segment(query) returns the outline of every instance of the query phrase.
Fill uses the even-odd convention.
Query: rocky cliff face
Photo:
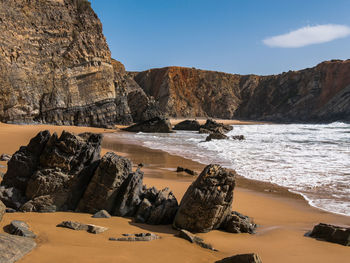
[[[170,67],[145,71],[135,75],[135,80],[149,96],[154,96],[159,102],[162,110],[174,117],[201,117],[206,116],[224,118],[233,118],[290,122],[303,122],[307,121],[324,122],[339,120],[350,120],[350,60],[343,61],[337,60],[320,63],[316,67],[298,71],[292,71],[278,75],[266,76],[228,74],[219,72],[199,70],[191,68]]]
[[[111,62],[111,55],[102,31],[102,25],[87,0],[34,0],[30,1],[20,0],[0,0],[0,87],[0,121],[7,122],[30,122],[34,121],[58,124],[100,126],[118,123],[129,123],[131,119],[126,100],[122,97],[126,95],[115,84],[114,72]]]

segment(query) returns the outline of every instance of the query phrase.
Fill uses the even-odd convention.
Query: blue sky
[[[103,29],[114,58],[121,61],[129,71],[139,71],[157,67],[172,66],[181,66],[243,74],[277,74],[284,71],[301,69],[314,66],[325,60],[350,58],[350,36],[346,30],[350,30],[350,0],[211,0],[91,0],[92,6],[103,23]],[[303,28],[289,35],[271,39],[267,38],[285,34]],[[307,42],[304,46],[296,47],[284,47],[288,46],[298,46],[300,41]],[[314,41],[325,42],[311,45],[307,44]],[[336,28],[332,25],[346,26]],[[324,35],[330,39],[324,41]],[[284,43],[290,41],[294,43]]]

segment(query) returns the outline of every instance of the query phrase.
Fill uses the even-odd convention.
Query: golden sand
[[[254,252],[259,254],[264,262],[278,263],[287,262],[349,262],[350,256],[350,248],[309,238],[303,235],[316,224],[321,222],[344,225],[350,225],[350,217],[342,216],[329,213],[310,207],[303,199],[299,198],[282,188],[267,184],[242,179],[238,179],[238,186],[235,191],[233,209],[252,217],[259,226],[256,235],[242,234],[233,234],[217,231],[199,235],[214,246],[219,252],[208,251],[175,236],[176,232],[169,226],[153,226],[133,223],[130,219],[115,217],[108,219],[93,219],[90,214],[68,213],[22,213],[6,214],[0,225],[0,230],[12,220],[17,219],[26,221],[37,235],[38,247],[18,262],[38,263],[43,262],[155,262],[214,262],[219,259],[239,253],[245,253]],[[178,165],[198,171],[202,171],[203,165],[180,157],[130,144],[129,142],[118,142],[104,141],[103,153],[112,150],[130,158],[135,164],[142,162],[146,164],[144,169],[145,175],[144,183],[158,188],[171,187],[179,201],[194,177],[179,176],[174,170]],[[0,153],[12,154],[22,145],[26,145],[30,139],[41,130],[48,129],[59,133],[63,130],[67,130],[77,133],[89,131],[96,132],[112,132],[108,130],[92,128],[37,125],[14,125],[0,124]],[[106,226],[109,230],[101,234],[96,235],[81,231],[75,231],[56,227],[62,220],[70,220]],[[150,231],[160,235],[162,239],[149,242],[117,242],[109,241],[108,237],[116,237],[124,233],[136,233]],[[0,164],[6,165],[5,161]]]

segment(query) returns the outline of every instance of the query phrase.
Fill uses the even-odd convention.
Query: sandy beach
[[[169,226],[153,226],[133,223],[131,219],[116,217],[108,219],[93,219],[90,214],[68,213],[21,213],[5,214],[4,218],[0,224],[0,232],[3,232],[3,227],[15,219],[26,221],[37,235],[37,248],[18,262],[36,263],[41,262],[181,262],[214,262],[219,259],[236,254],[253,252],[259,254],[264,262],[348,262],[350,257],[350,248],[341,245],[320,241],[304,236],[316,224],[321,222],[342,225],[350,225],[350,217],[333,214],[311,207],[304,199],[297,195],[290,193],[286,189],[269,184],[238,178],[233,206],[233,210],[238,211],[253,218],[259,226],[255,235],[243,234],[233,234],[217,231],[198,235],[220,252],[213,252],[199,247],[175,236],[177,232]],[[185,176],[180,176],[174,171],[178,165],[200,172],[205,165],[160,151],[149,149],[123,141],[104,139],[102,154],[108,151],[114,151],[131,159],[136,166],[139,162],[145,164],[143,170],[145,174],[144,183],[148,186],[154,186],[158,188],[170,187],[173,191],[179,202],[189,185],[196,178]],[[90,131],[102,133],[113,132],[113,130],[83,127],[36,125],[10,125],[0,123],[0,153],[12,154],[22,145],[27,145],[30,139],[40,131],[46,129],[59,134],[63,129],[77,133]],[[74,231],[55,227],[63,220],[69,220],[95,224],[108,227],[108,231],[98,235],[89,234],[83,231]],[[117,237],[124,233],[137,233],[146,231],[151,231],[161,236],[161,239],[149,242],[116,242],[108,241],[108,237]],[[248,124],[250,123],[226,122],[228,124]],[[0,172],[5,172],[7,168],[1,168]],[[0,162],[5,167],[7,162]]]

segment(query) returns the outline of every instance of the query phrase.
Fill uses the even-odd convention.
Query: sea
[[[239,175],[247,178],[276,184],[287,188],[292,192],[300,194],[308,201],[310,205],[329,212],[350,216],[350,124],[339,122],[328,124],[268,124],[246,125],[234,125],[234,129],[227,134],[228,136],[239,135],[244,135],[246,139],[242,141],[232,140],[220,140],[204,141],[207,135],[189,131],[177,131],[171,134],[149,133],[122,133],[114,134],[121,139],[126,139],[140,145],[154,149],[162,150],[171,154],[178,155],[205,164],[215,163],[236,170]]]

